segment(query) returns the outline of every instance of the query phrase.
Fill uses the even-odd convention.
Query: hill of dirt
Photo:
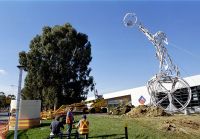
[[[126,114],[127,116],[132,117],[138,117],[145,116],[150,117],[165,116],[170,116],[172,115],[164,111],[165,110],[159,107],[154,106],[140,105],[140,106],[133,108],[127,113]]]

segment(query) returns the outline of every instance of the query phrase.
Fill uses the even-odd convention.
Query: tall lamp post
[[[18,126],[19,114],[19,107],[20,103],[21,91],[22,75],[22,72],[24,67],[20,65],[16,67],[20,68],[19,69],[19,74],[18,89],[17,99],[16,112],[16,121],[15,126],[14,139],[17,139]]]

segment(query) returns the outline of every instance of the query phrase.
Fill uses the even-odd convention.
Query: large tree
[[[25,99],[42,99],[42,106],[50,108],[63,104],[70,104],[74,102],[79,102],[85,99],[88,92],[93,86],[93,78],[94,77],[90,76],[91,68],[88,66],[92,59],[91,54],[91,45],[86,34],[81,33],[76,31],[70,24],[66,24],[62,26],[55,25],[57,26],[51,27],[47,26],[43,28],[41,35],[36,35],[30,43],[30,49],[27,53],[23,51],[19,53],[19,63],[26,68],[24,68],[27,73],[23,90],[22,91],[22,97]]]

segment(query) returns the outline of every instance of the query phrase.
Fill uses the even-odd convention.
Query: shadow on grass
[[[27,130],[21,130],[20,132],[19,130],[18,137],[19,139],[23,138],[24,139],[28,139],[28,136],[26,134]]]
[[[6,139],[10,139],[14,138],[14,131],[9,131],[6,137]]]
[[[18,137],[20,139],[28,139],[28,136],[26,134],[27,130],[21,130],[19,131],[18,132],[17,138]],[[6,139],[13,139],[14,137],[14,131],[10,131],[6,137]]]
[[[87,137],[90,138],[100,138],[104,139],[108,138],[121,139],[125,139],[125,135],[123,134],[109,134],[107,135],[102,135]]]
[[[36,127],[41,127],[50,126],[50,123],[42,123],[38,126]]]

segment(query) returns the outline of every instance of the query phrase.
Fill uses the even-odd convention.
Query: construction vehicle
[[[103,98],[99,98],[94,100],[89,104],[91,105],[88,105],[88,109],[89,113],[107,113],[107,101]]]
[[[83,101],[79,103],[75,103],[68,105],[63,105],[58,109],[56,111],[50,110],[41,112],[41,119],[52,119],[56,116],[59,116],[66,115],[66,114],[70,107],[73,107],[73,113],[77,114],[88,113],[106,113],[108,111],[107,108],[107,102],[103,97],[102,95],[98,95],[98,93],[96,89],[94,87],[94,92],[95,100],[89,101],[88,102],[84,101]],[[95,82],[94,85],[96,85]]]
[[[40,113],[40,119],[44,120],[48,120],[53,119],[54,115],[54,111],[50,109],[51,110],[43,111]]]
[[[87,102],[88,109],[89,113],[107,113],[107,101],[104,99],[102,95],[99,95],[97,89],[94,89],[94,92],[95,100],[94,100]],[[95,83],[94,85],[96,85]]]
[[[70,107],[73,107],[73,113],[77,114],[88,113],[106,113],[107,111],[107,102],[104,98],[99,96],[100,97],[96,99],[89,102],[86,102],[74,103],[70,105],[63,105],[55,111],[51,110],[51,109],[46,111],[42,111],[40,114],[41,119],[45,120],[49,120],[55,118],[55,116],[59,116],[66,115],[66,114]]]
[[[86,104],[84,103],[86,102],[82,102],[78,103],[74,103],[70,105],[63,105],[55,111],[51,110],[52,109],[45,111],[41,112],[40,115],[41,119],[46,120],[52,119],[56,117],[57,116],[59,116],[66,115],[66,114],[70,107],[73,107],[73,113],[88,113],[88,109]]]

